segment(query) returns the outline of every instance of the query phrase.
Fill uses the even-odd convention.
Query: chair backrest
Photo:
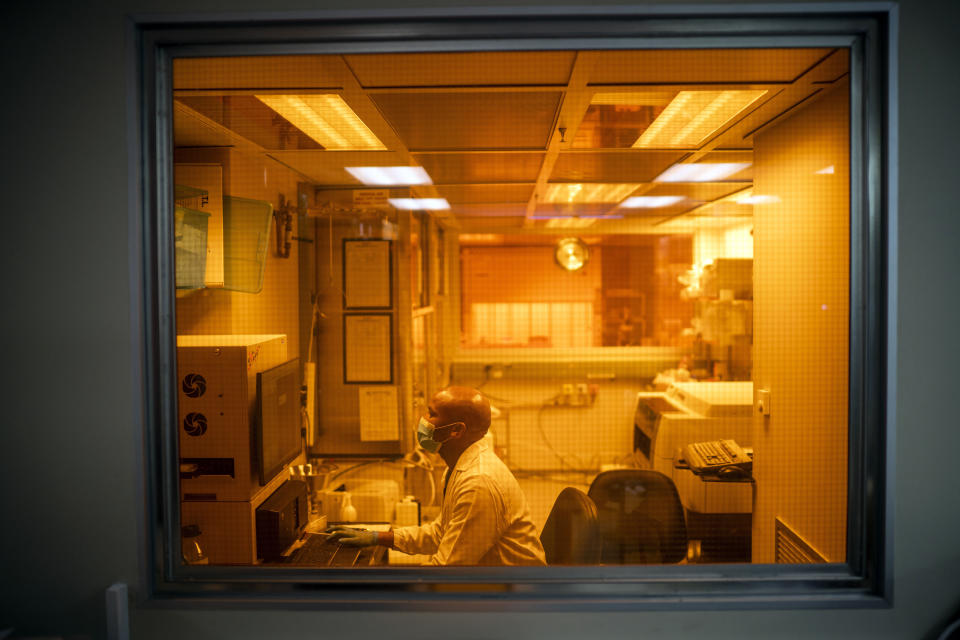
[[[596,505],[602,541],[601,561],[606,564],[643,564],[676,563],[684,559],[687,551],[687,533],[682,505],[673,481],[662,473],[650,470],[624,469],[602,472],[596,477],[589,488],[588,495]]]
[[[549,565],[595,564],[599,563],[601,546],[596,507],[591,499],[581,491],[572,487],[566,487],[558,496],[548,517],[540,536]]]

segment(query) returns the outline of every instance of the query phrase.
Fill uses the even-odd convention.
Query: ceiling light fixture
[[[752,163],[688,163],[674,165],[655,178],[654,182],[709,182],[720,181],[749,167]]]
[[[681,91],[677,95],[633,144],[633,148],[697,148],[765,94],[767,90],[731,90],[727,91]]]
[[[618,183],[553,183],[548,185],[544,199],[545,203],[562,204],[610,203],[619,202],[642,185],[635,183],[628,184]]]
[[[365,185],[378,186],[401,186],[424,185],[432,184],[431,178],[422,167],[406,166],[372,166],[370,167],[344,167],[348,173]]]
[[[672,196],[638,196],[628,198],[620,204],[620,208],[659,208],[673,205],[685,199],[685,196],[670,195]]]
[[[401,210],[427,211],[440,210],[446,210],[450,208],[449,204],[444,198],[389,198],[388,202],[394,207]]]
[[[554,255],[556,262],[563,268],[568,271],[575,271],[583,268],[589,258],[589,251],[587,246],[583,241],[578,238],[562,238],[557,244]]]
[[[338,94],[310,94],[308,95],[255,95],[255,97],[318,143],[328,150],[386,150],[386,147]]]

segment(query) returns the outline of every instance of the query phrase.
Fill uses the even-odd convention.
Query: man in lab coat
[[[361,546],[382,545],[412,554],[428,554],[432,565],[545,565],[545,555],[525,497],[512,473],[492,450],[484,437],[490,425],[491,413],[489,401],[477,390],[465,387],[451,386],[437,393],[428,404],[428,415],[421,418],[417,428],[417,441],[425,450],[438,453],[447,464],[440,517],[426,525],[402,527],[386,532],[365,531],[346,527],[332,527],[332,538],[346,545]]]

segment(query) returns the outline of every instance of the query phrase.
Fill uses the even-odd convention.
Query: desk
[[[753,482],[752,478],[738,481],[706,481],[688,469],[674,468],[673,478],[685,511],[689,539],[701,541],[702,562],[751,562]]]

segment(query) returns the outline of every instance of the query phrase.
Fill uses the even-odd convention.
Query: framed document
[[[393,383],[392,315],[388,313],[376,314],[343,314],[343,361],[344,383]]]
[[[343,285],[345,309],[392,309],[392,241],[383,239],[345,239],[343,241]]]

